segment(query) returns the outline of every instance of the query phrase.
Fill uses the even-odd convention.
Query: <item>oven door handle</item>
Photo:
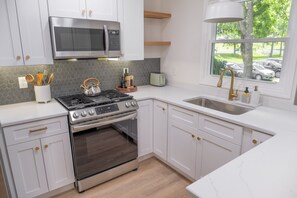
[[[111,117],[101,121],[93,123],[87,124],[83,124],[75,125],[71,126],[71,132],[74,133],[89,129],[106,125],[111,124],[113,123],[122,121],[131,119],[135,119],[137,117],[137,113],[135,112],[124,116],[113,118],[115,117]]]

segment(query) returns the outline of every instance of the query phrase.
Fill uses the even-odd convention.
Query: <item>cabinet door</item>
[[[118,20],[117,11],[117,0],[87,0],[86,2],[87,14],[87,18],[92,19],[101,20],[112,21],[116,21]]]
[[[154,153],[160,157],[164,160],[167,160],[167,137],[168,139],[167,132],[167,125],[168,127],[167,118],[168,117],[167,115],[168,109],[167,104],[159,101],[157,101],[155,99],[154,104],[154,131]]]
[[[152,100],[145,100],[147,101],[142,101],[138,102],[139,107],[138,112],[137,124],[138,128],[138,155],[139,157],[153,152],[153,104]]]
[[[27,198],[36,196],[44,193],[48,191],[47,182],[43,160],[42,152],[40,143],[39,139],[34,141],[32,141],[11,146],[8,147],[8,150],[11,167],[18,197]]]
[[[69,184],[74,182],[74,175],[72,159],[71,151],[69,133],[63,133],[65,134],[57,135],[41,139],[42,144],[42,148],[44,155],[44,160],[46,171],[48,182],[49,190],[53,190]]]
[[[201,161],[201,166],[200,175],[197,175],[197,179],[206,175],[230,161],[240,155],[241,146],[240,148],[240,146],[214,136],[201,132],[202,142],[202,151],[201,158],[200,163]]]
[[[196,140],[195,131],[192,129],[188,127],[176,124],[170,121],[169,120],[168,135],[168,162],[185,173],[189,176],[193,178],[195,178],[195,174],[196,154]]]
[[[18,18],[22,43],[23,52],[25,63],[26,65],[43,64],[52,64],[53,62],[51,45],[48,18],[47,0],[16,0],[17,9],[18,13]]]
[[[21,44],[19,33],[18,21],[17,16],[15,5],[15,1],[9,0],[0,0],[0,27],[1,25],[0,34],[0,66],[6,66],[23,65],[22,53]]]
[[[78,18],[85,19],[87,15],[86,8],[86,1],[84,0],[48,0],[49,14],[51,16],[63,17],[74,18]]]
[[[120,58],[123,60],[144,60],[144,19],[143,21],[144,15],[144,5],[143,0],[118,0],[118,19],[120,23],[121,27],[121,49],[123,56]]]
[[[272,135],[267,134],[260,132],[249,129],[245,129],[244,131],[242,147],[242,153],[246,152],[251,149],[262,143],[272,137]]]

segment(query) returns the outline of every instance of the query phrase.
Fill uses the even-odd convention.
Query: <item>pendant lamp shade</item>
[[[211,3],[208,5],[204,21],[208,23],[216,23],[233,22],[240,21],[244,19],[244,15],[243,6],[242,2],[226,1],[219,1],[217,2]]]

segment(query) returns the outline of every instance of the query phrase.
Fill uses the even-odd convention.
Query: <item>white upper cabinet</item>
[[[118,20],[121,24],[121,49],[123,56],[120,58],[123,60],[144,60],[144,4],[143,0],[118,0]]]
[[[116,21],[118,20],[117,11],[117,0],[48,0],[49,12],[50,16],[65,17],[73,18],[88,19],[102,20],[111,21]]]
[[[53,62],[51,45],[48,18],[47,0],[16,0],[21,39],[22,39],[22,45],[25,65],[46,64],[52,64]]]
[[[104,20],[111,21],[118,21],[117,8],[117,0],[87,0],[86,3],[87,14],[87,18],[92,19]]]
[[[0,0],[0,23],[1,27],[0,32],[0,66],[19,65],[23,65],[21,42],[19,35],[19,31],[17,15],[15,7],[15,1],[9,0]]]
[[[52,64],[53,62],[49,28],[48,19],[47,0],[0,0],[1,5],[0,10],[0,23],[1,27],[0,34],[0,66],[28,65],[43,64]]]
[[[74,18],[86,18],[86,1],[84,0],[48,0],[49,14],[51,16],[56,16]]]

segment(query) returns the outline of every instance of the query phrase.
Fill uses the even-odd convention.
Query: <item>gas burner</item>
[[[61,104],[65,106],[68,110],[72,110],[81,109],[94,106],[98,106],[107,104],[121,102],[119,101],[131,100],[133,97],[123,93],[121,93],[115,90],[106,90],[101,92],[98,96],[92,97],[88,97],[82,94],[78,94],[74,95],[60,97],[56,98]]]

